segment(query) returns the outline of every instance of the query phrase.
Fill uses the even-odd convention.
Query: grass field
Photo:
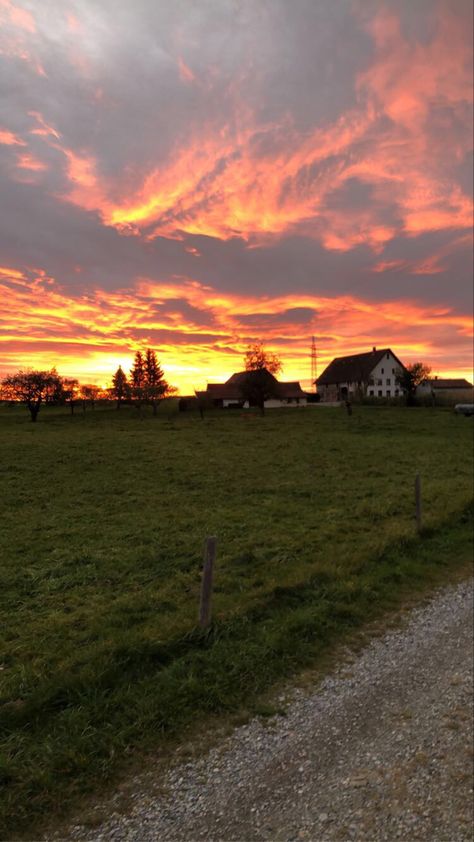
[[[472,420],[446,410],[356,407],[351,418],[338,409],[275,410],[264,416],[226,412],[209,413],[203,421],[192,413],[179,414],[172,403],[140,421],[134,409],[88,411],[71,417],[65,409],[44,409],[32,425],[24,408],[0,410],[2,511],[0,523],[1,605],[0,701],[2,814],[6,837],[16,831],[33,833],[36,820],[116,775],[125,757],[154,746],[196,718],[209,712],[233,710],[312,658],[343,631],[395,602],[402,590],[436,578],[438,570],[465,562],[472,548]],[[203,539],[212,533],[218,537],[213,626],[206,634],[196,629]],[[425,535],[417,537],[414,524],[414,477],[422,474]]]

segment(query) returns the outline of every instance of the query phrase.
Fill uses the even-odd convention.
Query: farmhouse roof
[[[241,390],[244,379],[253,373],[251,372],[244,371],[235,373],[223,384],[208,384],[206,392],[197,392],[198,397],[202,397],[210,398],[214,400],[234,400],[238,401],[243,399]],[[275,395],[283,399],[305,397],[306,393],[302,389],[298,381],[284,382],[278,382],[276,378],[269,372],[267,372],[271,378],[275,381]]]
[[[429,378],[427,381],[433,389],[472,389],[474,385],[464,378],[436,378]]]
[[[369,378],[374,368],[384,357],[387,353],[391,353],[403,370],[403,365],[390,348],[378,349],[374,349],[370,352],[336,358],[331,362],[316,381],[317,385],[325,385],[342,383],[347,382],[366,382]]]
[[[242,400],[240,389],[236,385],[225,383],[223,384],[208,384],[206,390],[201,392],[196,392],[198,397],[203,397],[210,398],[214,400]]]
[[[298,381],[293,381],[289,382],[278,382],[278,393],[279,397],[287,399],[290,398],[295,398],[306,397],[306,392],[303,391]]]

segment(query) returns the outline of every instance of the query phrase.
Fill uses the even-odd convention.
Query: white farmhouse
[[[371,352],[336,358],[329,365],[316,381],[317,387],[322,401],[339,401],[364,396],[379,398],[393,398],[401,395],[401,389],[397,382],[397,373],[405,368],[403,364],[390,348],[380,349],[373,348]]]

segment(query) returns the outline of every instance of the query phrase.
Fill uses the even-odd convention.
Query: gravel
[[[100,827],[73,826],[66,839],[109,840],[116,842],[165,842],[169,840],[219,842],[262,840],[326,842],[330,840],[462,842],[472,839],[473,813],[473,744],[472,691],[473,669],[473,582],[450,587],[437,594],[429,604],[412,610],[408,625],[371,642],[349,665],[343,665],[310,691],[294,690],[285,715],[266,720],[256,719],[237,729],[201,758],[171,767],[155,793],[144,777],[133,780],[128,814],[119,813],[113,800],[99,809],[108,811],[108,819]]]

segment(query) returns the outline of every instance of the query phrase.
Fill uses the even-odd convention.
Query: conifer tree
[[[146,401],[152,405],[154,415],[156,415],[158,404],[163,397],[169,393],[169,385],[165,379],[163,371],[157,359],[156,352],[148,348],[146,352],[144,363],[145,377],[145,383]]]
[[[131,394],[137,408],[140,409],[145,396],[145,368],[143,355],[140,351],[136,351],[134,359],[134,363],[130,375]]]
[[[120,410],[122,401],[128,396],[129,390],[129,385],[127,377],[121,366],[120,365],[113,377],[112,384],[112,394],[117,400],[117,410]]]

